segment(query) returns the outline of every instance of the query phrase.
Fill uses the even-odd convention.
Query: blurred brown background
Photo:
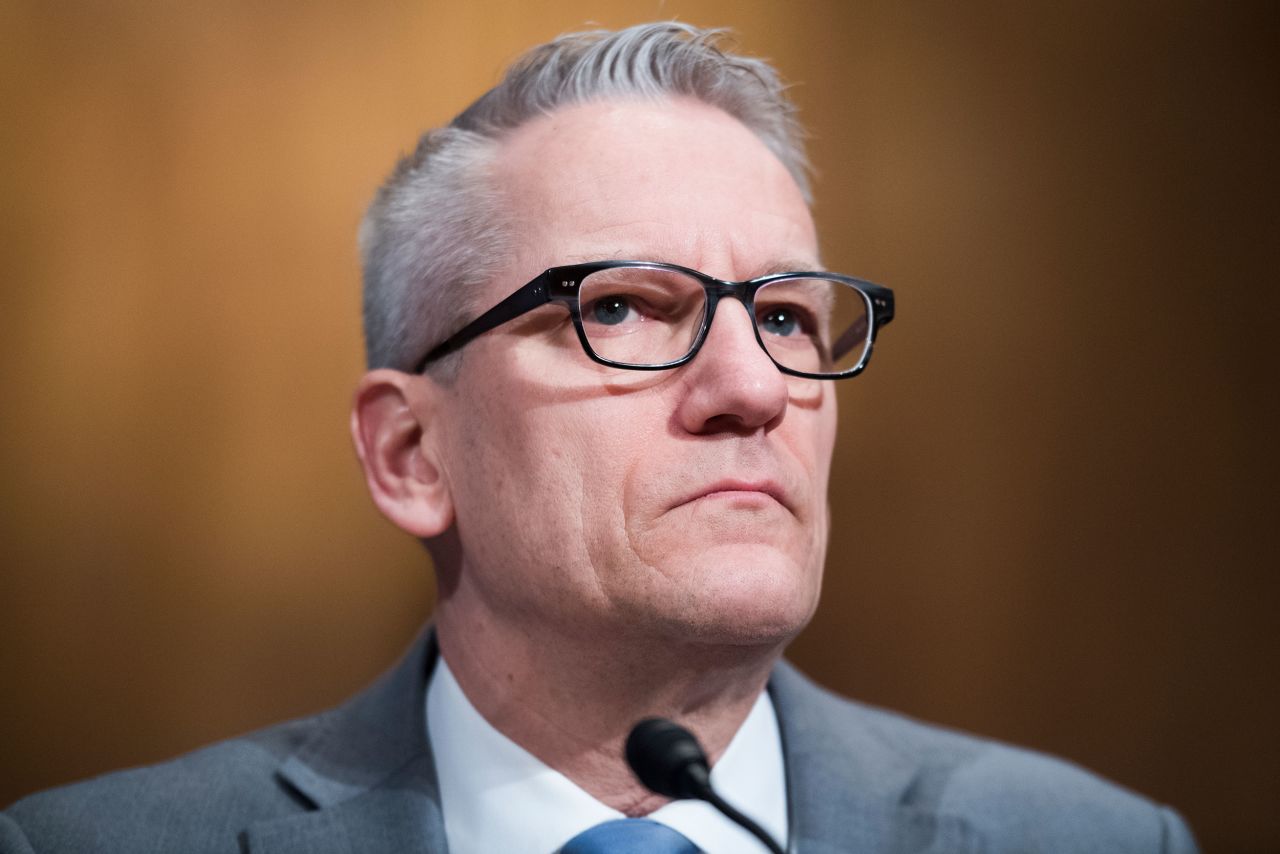
[[[371,509],[344,431],[349,394],[361,370],[355,227],[376,185],[422,129],[448,121],[528,45],[593,21],[610,27],[661,17],[735,27],[742,49],[773,58],[790,81],[814,138],[819,220],[830,267],[893,285],[901,306],[868,374],[841,388],[842,424],[833,499],[834,533],[824,608],[791,654],[805,668],[839,691],[910,714],[1058,753],[1182,809],[1210,851],[1280,850],[1275,527],[1275,426],[1277,24],[1265,5],[931,4],[816,2],[296,3],[2,2],[0,154],[0,805],[41,787],[166,755],[341,700],[391,662],[430,611],[433,587],[424,553]]]

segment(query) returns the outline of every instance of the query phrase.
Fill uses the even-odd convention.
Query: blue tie
[[[699,854],[700,850],[685,836],[672,828],[649,819],[624,818],[605,822],[590,828],[574,837],[561,848],[560,854]]]

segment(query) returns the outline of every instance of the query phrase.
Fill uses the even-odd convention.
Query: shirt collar
[[[434,754],[446,835],[451,852],[512,851],[551,854],[576,834],[598,823],[622,817],[621,813],[607,806],[492,727],[471,704],[441,656],[435,668],[425,697],[427,733]],[[712,784],[727,801],[762,825],[774,838],[785,841],[787,832],[786,787],[782,748],[775,711],[766,691],[762,693],[711,773]],[[676,801],[662,807],[647,817],[675,828],[708,854],[757,850],[759,843],[704,802]]]

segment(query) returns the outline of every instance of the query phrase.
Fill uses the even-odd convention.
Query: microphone
[[[692,733],[672,721],[660,718],[649,718],[641,721],[634,726],[626,742],[625,755],[628,764],[642,784],[655,793],[675,799],[697,799],[709,803],[729,819],[751,833],[773,854],[786,853],[762,827],[726,802],[713,789],[710,782],[710,769],[705,753]]]

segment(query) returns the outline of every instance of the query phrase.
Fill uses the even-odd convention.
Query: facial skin
[[[675,371],[645,372],[600,367],[583,353],[565,308],[551,304],[488,332],[462,348],[456,378],[371,370],[357,388],[350,426],[373,499],[388,519],[429,544],[440,584],[434,620],[440,651],[470,702],[496,729],[604,803],[630,815],[646,815],[665,800],[643,788],[622,760],[622,744],[635,721],[652,715],[676,718],[697,733],[714,764],[760,695],[776,659],[816,608],[829,523],[826,496],[836,419],[834,383],[786,377],[762,351],[741,302],[722,299],[701,351]],[[488,308],[548,267],[607,257],[674,262],[724,279],[743,280],[775,271],[819,268],[814,227],[799,190],[780,162],[744,127],[719,110],[691,101],[600,103],[567,108],[528,123],[502,142],[493,176],[513,221],[511,258],[474,302]]]
[[[759,347],[741,302],[721,302],[703,349],[689,365],[663,372],[624,371],[596,365],[583,354],[564,308],[550,305],[478,338],[463,350],[457,380],[435,390],[428,439],[456,525],[444,553],[462,556],[455,572],[446,571],[444,598],[506,626],[608,642],[779,647],[809,620],[818,599],[828,526],[826,494],[836,421],[833,384],[784,376]],[[503,145],[495,175],[516,221],[513,257],[479,304],[490,306],[547,267],[585,260],[612,258],[670,261],[735,281],[778,270],[819,267],[814,226],[797,186],[775,156],[737,120],[699,102],[608,102],[564,109],[519,128]]]

